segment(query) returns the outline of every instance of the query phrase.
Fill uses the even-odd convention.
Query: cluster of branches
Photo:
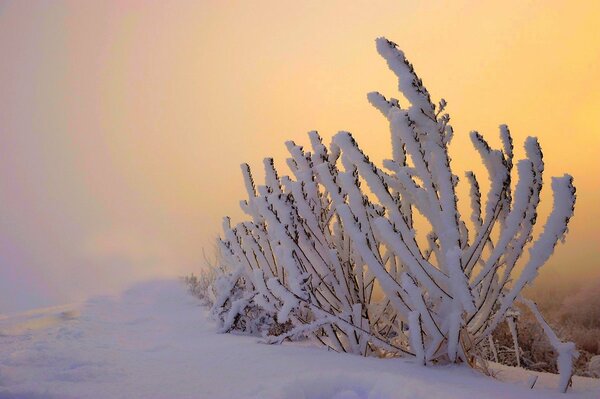
[[[339,132],[327,147],[316,132],[309,133],[312,151],[288,141],[290,176],[280,176],[272,159],[265,159],[265,185],[256,185],[248,165],[242,166],[248,198],[240,204],[250,219],[233,226],[226,217],[219,245],[223,270],[213,285],[215,296],[212,312],[221,322],[222,331],[238,330],[265,335],[272,342],[311,336],[332,350],[366,355],[397,355],[415,358],[419,364],[464,362],[475,365],[482,347],[500,322],[504,321],[525,286],[532,283],[542,265],[549,259],[558,240],[564,237],[574,209],[575,192],[570,175],[551,179],[555,202],[541,234],[534,240],[532,236],[542,189],[544,164],[538,141],[530,136],[525,143],[526,158],[514,163],[512,138],[506,125],[499,128],[503,148],[494,150],[478,132],[471,132],[471,140],[487,171],[490,187],[483,199],[475,172],[466,172],[466,181],[470,186],[470,215],[466,221],[459,213],[456,189],[459,179],[452,171],[448,147],[453,135],[443,99],[436,106],[413,68],[395,44],[381,37],[377,42],[377,49],[398,78],[400,90],[409,103],[407,107],[378,93],[369,93],[369,101],[389,120],[393,158],[376,167],[349,132]],[[530,301],[522,299],[536,314],[557,348],[562,390],[570,383],[572,358],[577,354],[572,344],[560,342]],[[420,241],[416,235],[415,217],[420,214],[431,231]],[[519,181],[511,182],[514,167]],[[528,246],[529,257],[522,256]]]

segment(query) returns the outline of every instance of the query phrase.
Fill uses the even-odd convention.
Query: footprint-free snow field
[[[505,367],[498,369],[496,379],[484,376],[463,366],[435,367],[418,367],[406,360],[365,358],[334,353],[307,345],[262,345],[257,338],[216,333],[216,327],[207,317],[207,313],[178,281],[155,281],[137,285],[120,296],[92,298],[86,303],[41,310],[2,318],[0,322],[0,399],[141,398],[147,399],[210,398],[362,399],[423,398],[600,398],[600,380],[575,378],[573,389],[566,395],[555,392],[556,376],[545,374],[540,376],[534,390],[526,386],[534,373]]]

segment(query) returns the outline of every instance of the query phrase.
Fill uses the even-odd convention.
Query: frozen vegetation
[[[374,92],[367,97],[389,122],[391,137],[391,156],[381,167],[372,162],[349,132],[338,132],[326,146],[317,132],[309,133],[311,150],[288,141],[290,177],[279,173],[272,158],[264,159],[265,184],[257,185],[248,165],[241,165],[248,196],[240,205],[250,219],[234,225],[225,217],[215,280],[201,296],[212,305],[211,313],[219,323],[221,332],[233,331],[260,336],[270,342],[313,340],[335,352],[380,357],[401,357],[421,366],[463,363],[490,374],[488,360],[499,360],[493,335],[500,325],[507,324],[511,333],[514,354],[518,354],[518,304],[527,307],[543,331],[555,355],[555,365],[560,374],[558,389],[563,393],[570,387],[574,361],[579,355],[572,342],[563,342],[541,315],[535,303],[522,297],[523,289],[532,284],[559,241],[563,239],[576,202],[572,176],[554,177],[544,185],[544,162],[538,139],[529,136],[524,143],[525,159],[515,160],[513,141],[507,125],[500,126],[501,149],[493,149],[479,132],[471,132],[470,138],[481,159],[489,185],[487,192],[480,191],[480,177],[468,170],[462,183],[453,169],[448,147],[454,134],[444,99],[436,104],[402,51],[385,38],[378,38],[377,49],[397,78],[402,101]],[[533,234],[543,187],[552,187],[553,207],[538,237]],[[457,188],[460,183],[469,186],[470,213],[465,216],[459,212]],[[420,237],[416,230],[429,232]]]
[[[413,359],[376,359],[337,353],[298,343],[277,346],[261,344],[256,337],[218,334],[216,324],[207,318],[207,313],[198,300],[187,294],[179,281],[156,281],[137,285],[118,297],[95,297],[84,303],[5,317],[0,322],[0,399],[233,399],[401,399],[438,398],[560,398],[565,396],[555,391],[557,376],[550,374],[539,374],[514,368],[494,366],[495,380],[458,364],[438,367],[416,367]],[[568,398],[597,398],[600,391],[600,380],[576,377]],[[533,390],[527,386],[535,375],[540,375]]]

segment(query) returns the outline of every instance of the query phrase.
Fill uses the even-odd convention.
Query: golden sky
[[[274,156],[278,165],[284,166],[286,139],[308,144],[306,132],[315,129],[327,138],[340,130],[349,130],[375,161],[390,156],[388,124],[366,101],[366,92],[377,90],[389,96],[397,96],[395,79],[375,50],[374,39],[382,35],[400,44],[434,97],[447,99],[456,134],[451,149],[457,174],[479,162],[466,137],[475,128],[495,143],[500,123],[508,123],[518,147],[529,134],[538,136],[545,153],[546,178],[569,171],[575,178],[579,198],[567,243],[560,246],[544,273],[551,277],[600,271],[600,211],[600,1],[343,1],[8,1],[0,4],[0,293],[0,312],[79,299],[86,295],[120,288],[135,279],[185,273],[201,267],[203,247],[210,254],[224,214],[239,218],[238,201],[245,195],[238,165],[244,161],[259,169],[264,156]],[[542,214],[546,214],[551,200],[549,186],[544,190]]]

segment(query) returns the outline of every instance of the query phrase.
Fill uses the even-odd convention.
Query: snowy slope
[[[118,297],[97,297],[83,304],[43,310],[0,319],[0,399],[23,398],[228,398],[350,399],[363,398],[377,399],[398,398],[600,398],[600,380],[576,378],[573,392],[565,396],[554,392],[549,386],[556,383],[555,376],[546,375],[533,391],[525,387],[529,374],[518,370],[504,368],[498,378],[514,381],[510,384],[480,375],[464,367],[417,367],[405,361],[396,359],[384,360],[337,354],[322,349],[295,345],[271,346],[257,343],[257,338],[216,334],[214,325],[206,319],[206,313],[177,281],[156,281],[138,285]]]

